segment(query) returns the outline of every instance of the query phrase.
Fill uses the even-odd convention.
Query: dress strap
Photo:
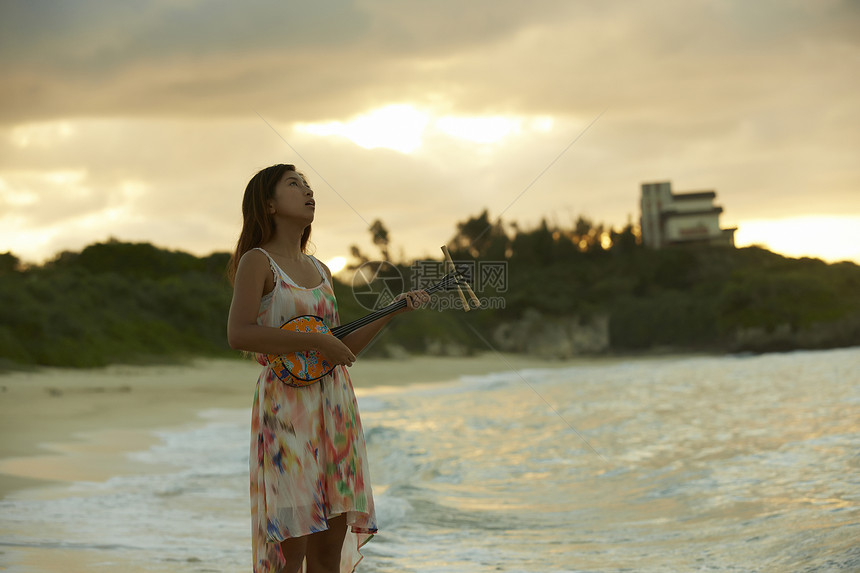
[[[271,263],[275,263],[272,257],[270,256],[268,252],[261,247],[256,247],[250,250],[257,250],[263,253]]]
[[[274,260],[267,251],[260,247],[257,247],[251,250],[257,250],[263,253],[268,259],[270,268],[273,274],[273,278],[275,282],[276,288],[279,282],[279,277],[281,273],[280,268]]]
[[[257,247],[251,250],[258,250],[264,254],[269,261],[270,267],[277,286],[280,277],[285,279],[295,286],[299,286],[286,272],[282,270],[267,251],[260,247]],[[312,255],[305,255],[309,257],[316,267],[322,278],[322,283],[320,284],[326,283],[332,286],[329,280],[327,274],[322,266],[321,262]],[[307,287],[299,287],[303,289]]]
[[[314,263],[320,274],[322,276],[323,282],[329,283],[329,286],[332,286],[328,280],[328,276],[323,267],[321,263],[318,259],[312,255],[308,255]]]

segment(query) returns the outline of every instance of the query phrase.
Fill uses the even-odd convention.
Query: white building
[[[644,245],[655,249],[670,245],[697,243],[701,244],[734,246],[734,234],[736,228],[720,229],[719,216],[724,209],[713,204],[717,193],[712,191],[673,193],[670,182],[642,183],[641,214],[641,232]]]

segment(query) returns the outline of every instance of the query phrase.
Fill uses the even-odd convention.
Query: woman
[[[228,322],[228,338],[231,348],[262,354],[287,354],[299,351],[316,350],[336,366],[332,372],[310,386],[295,388],[282,383],[268,366],[263,369],[257,382],[252,417],[251,464],[252,547],[255,573],[328,573],[353,571],[361,556],[358,550],[377,530],[365,445],[355,396],[346,367],[352,365],[361,351],[393,315],[379,319],[340,340],[329,334],[291,332],[278,328],[293,317],[308,314],[321,316],[329,326],[339,325],[330,269],[305,251],[316,209],[314,195],[303,176],[291,165],[275,165],[259,172],[248,182],[243,199],[243,228],[229,267],[234,290]],[[411,291],[398,296],[408,300],[403,312],[417,308],[430,298],[426,291]]]

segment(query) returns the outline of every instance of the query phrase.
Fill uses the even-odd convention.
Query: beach
[[[359,570],[369,573],[637,571],[827,571],[860,566],[860,553],[853,544],[860,522],[860,485],[856,478],[857,426],[860,350],[848,349],[741,357],[687,356],[613,357],[550,362],[522,356],[489,354],[475,357],[414,357],[401,360],[359,360],[350,370],[361,410],[380,529]],[[247,474],[250,407],[260,366],[251,361],[221,359],[166,366],[115,366],[91,370],[46,369],[0,375],[0,569],[12,573],[117,571],[170,572],[248,571],[250,548]]]

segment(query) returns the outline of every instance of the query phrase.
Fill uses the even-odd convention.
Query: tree
[[[489,219],[488,211],[486,209],[476,217],[472,217],[462,223],[457,223],[457,232],[450,242],[450,247],[453,251],[465,253],[474,258],[481,258],[497,260],[507,258],[510,245],[510,239],[505,231],[500,217],[494,224]]]
[[[628,223],[620,232],[616,232],[613,228],[610,235],[611,241],[611,251],[616,253],[629,254],[633,252],[636,248],[638,243],[636,234],[633,227],[632,223]]]
[[[370,227],[370,231],[374,245],[376,245],[380,250],[383,260],[387,261],[390,260],[389,249],[389,233],[380,219],[376,219]]]
[[[10,252],[0,254],[0,275],[16,272],[20,270],[20,259]]]
[[[352,257],[358,262],[350,264],[346,267],[350,270],[355,270],[371,260],[363,253],[361,251],[357,245],[351,245],[350,249]]]

